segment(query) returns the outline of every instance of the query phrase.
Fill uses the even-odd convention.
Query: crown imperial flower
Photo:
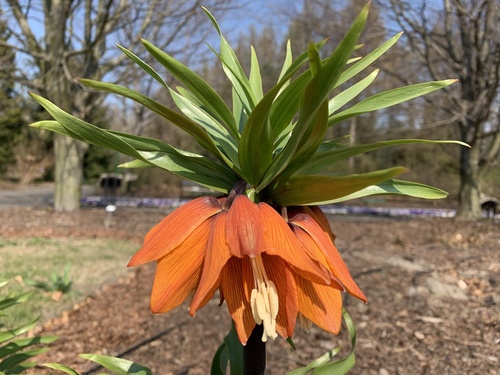
[[[193,295],[189,311],[193,315],[211,299],[215,291],[219,289],[233,319],[241,342],[245,344],[256,323],[264,327],[262,340],[275,339],[278,334],[286,338],[293,335],[296,319],[299,314],[332,333],[337,333],[340,327],[341,298],[339,292],[345,290],[366,302],[365,297],[354,282],[332,241],[334,237],[322,212],[318,208],[296,207],[281,210],[291,215],[289,219],[280,215],[276,209],[264,202],[254,203],[245,194],[245,184],[238,183],[226,198],[200,197],[175,210],[149,232],[142,247],[129,262],[129,267],[152,261],[157,261],[156,275],[151,298],[151,308],[154,313],[166,312],[182,303],[188,296]]]

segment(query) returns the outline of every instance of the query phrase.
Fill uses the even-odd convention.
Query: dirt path
[[[358,328],[357,365],[352,374],[497,374],[500,366],[500,298],[498,293],[500,282],[500,225],[491,222],[463,223],[448,219],[401,220],[331,217],[332,226],[338,237],[336,242],[358,283],[369,299],[367,306],[351,298],[346,298],[346,306]],[[156,375],[206,374],[213,354],[228,329],[228,316],[226,306],[219,307],[215,298],[192,319],[183,307],[161,316],[152,316],[147,309],[154,268],[146,265],[133,270],[117,284],[107,285],[72,310],[45,324],[43,332],[61,336],[44,360],[56,361],[75,366],[83,372],[93,367],[76,357],[75,353],[92,352],[119,354],[152,368]],[[140,240],[151,226],[162,218],[165,213],[159,210],[122,210],[117,212],[109,228],[104,228],[105,214],[101,209],[84,210],[77,214],[62,214],[40,209],[14,208],[0,211],[0,235],[14,236],[23,235],[92,237],[101,236]],[[277,375],[310,361],[338,344],[343,339],[314,328],[307,334],[298,329],[294,341],[298,349],[294,351],[280,338],[268,345],[268,375]]]

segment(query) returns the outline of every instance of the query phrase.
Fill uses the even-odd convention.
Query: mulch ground
[[[370,301],[367,305],[347,296],[345,304],[358,329],[357,362],[352,374],[498,374],[500,366],[500,298],[498,293],[500,282],[500,224],[489,221],[461,222],[451,219],[398,219],[331,216],[331,224],[337,235],[337,244],[356,281]],[[184,306],[163,315],[153,316],[149,311],[149,295],[154,274],[154,266],[147,265],[132,269],[122,279],[105,286],[59,317],[43,323],[39,330],[44,334],[60,336],[49,353],[43,356],[40,361],[58,362],[73,366],[83,373],[92,374],[102,371],[78,357],[76,353],[97,353],[122,356],[151,368],[156,375],[209,374],[211,359],[230,326],[225,305],[219,307],[216,297],[192,319]],[[107,215],[103,209],[84,209],[77,213],[56,213],[49,209],[33,208],[0,209],[0,236],[24,236],[61,237],[107,237],[141,241],[148,229],[164,217],[166,211],[155,209],[120,209],[113,214],[111,225],[105,225]],[[298,329],[294,340],[297,350],[293,351],[283,339],[268,343],[268,375],[280,374],[309,362],[340,343],[349,348],[345,335],[333,336],[313,327],[308,334]]]

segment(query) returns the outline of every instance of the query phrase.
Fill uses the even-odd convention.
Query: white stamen
[[[257,255],[256,257],[250,259],[252,267],[255,288],[252,291],[250,301],[252,312],[256,324],[263,324],[264,326],[262,341],[266,342],[268,337],[274,339],[277,337],[276,328],[276,317],[278,312],[279,302],[276,288],[273,282],[268,279],[264,266],[261,255]]]

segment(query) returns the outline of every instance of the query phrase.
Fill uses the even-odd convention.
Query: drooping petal
[[[232,255],[225,240],[225,233],[227,212],[223,211],[213,217],[204,261],[203,269],[199,284],[190,306],[190,314],[194,316],[201,303],[208,298],[207,295],[214,292],[217,287],[214,287],[219,279],[221,271],[225,264],[230,259]]]
[[[278,314],[276,318],[276,330],[283,338],[292,337],[295,327],[298,310],[298,306],[297,293],[294,279],[291,270],[280,257],[263,254],[263,261],[266,269],[267,275],[271,281],[275,284],[277,290],[279,302],[279,307]]]
[[[312,258],[319,262],[323,269],[324,269],[330,274],[331,280],[331,285],[342,291],[346,291],[341,281],[330,271],[331,267],[326,255],[323,250],[319,248],[313,238],[305,231],[300,227],[291,223],[292,230],[294,233],[297,239],[301,242],[303,250]]]
[[[341,292],[337,289],[330,286],[315,284],[294,273],[297,289],[299,311],[308,319],[318,326],[327,331],[337,335],[341,326],[341,321],[342,303]]]
[[[157,260],[164,256],[181,244],[192,232],[206,220],[222,210],[220,202],[214,197],[205,196],[196,199],[178,208],[168,215],[158,224],[149,231],[145,238],[143,247],[133,256],[128,265],[131,266],[139,265],[153,260]]]
[[[321,227],[326,233],[328,233],[332,241],[334,241],[336,237],[336,235],[332,232],[328,219],[321,209],[317,206],[303,206],[301,207],[297,207],[298,209],[302,209],[302,211],[312,217]]]
[[[200,278],[208,237],[210,226],[210,220],[206,220],[201,223],[181,245],[158,260],[151,298],[151,310],[155,313],[162,313],[168,311],[182,303],[195,289],[198,284]]]
[[[313,281],[320,283],[329,283],[331,278],[302,250],[302,246],[293,233],[285,220],[267,203],[261,202],[258,205],[262,222],[265,229],[264,237],[265,247],[265,252],[270,255],[278,255],[305,277]]]
[[[232,203],[227,215],[226,236],[226,240],[233,255],[240,258],[247,256],[254,257],[261,253],[264,249],[263,237],[264,231],[260,218],[258,209],[256,204],[251,201],[247,196],[238,193]]]
[[[253,317],[250,304],[246,297],[244,289],[244,285],[251,285],[254,280],[243,280],[242,265],[243,262],[248,262],[248,258],[240,259],[232,257],[226,264],[222,270],[221,275],[221,285],[222,293],[227,304],[229,312],[235,324],[236,329],[240,342],[245,345],[252,331],[256,324]]]
[[[366,302],[366,297],[353,280],[347,267],[341,257],[336,247],[330,238],[330,237],[311,216],[304,214],[297,214],[288,221],[293,225],[295,225],[302,229],[310,236],[313,241],[309,241],[308,244],[310,251],[315,252],[321,251],[324,254],[329,266],[331,272],[342,284],[349,293],[358,298]]]

